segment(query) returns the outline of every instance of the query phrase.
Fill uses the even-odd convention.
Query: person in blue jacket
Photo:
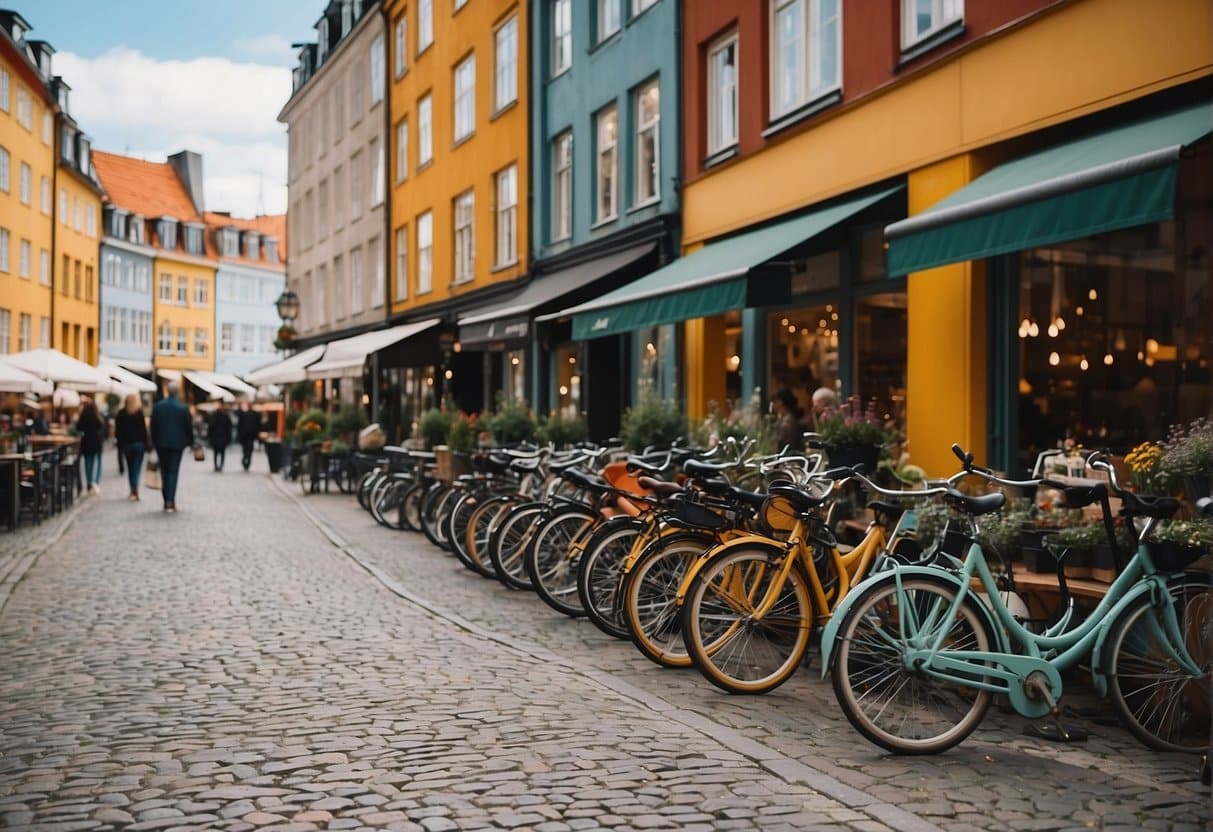
[[[177,509],[175,498],[180,464],[184,451],[194,445],[194,432],[190,412],[186,405],[179,400],[179,383],[175,381],[169,383],[167,396],[153,406],[150,422],[151,441],[159,457],[165,511],[175,513]]]

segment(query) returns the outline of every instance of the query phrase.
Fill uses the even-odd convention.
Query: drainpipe
[[[383,259],[385,279],[384,292],[385,323],[391,318],[392,276],[391,270],[392,222],[392,195],[389,189],[390,177],[387,172],[390,168],[391,159],[387,151],[391,137],[391,67],[394,43],[387,38],[392,33],[386,6],[387,0],[382,0],[379,6],[379,12],[384,28],[384,59],[382,63],[384,76],[384,99],[382,103],[383,110],[384,134],[380,147],[385,157],[380,172],[384,179],[384,198],[383,212],[384,232],[380,255]],[[380,397],[380,383],[378,352],[372,360],[371,407],[370,421],[379,421]]]

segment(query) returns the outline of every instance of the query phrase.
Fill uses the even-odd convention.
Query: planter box
[[[469,455],[452,451],[449,447],[442,445],[434,447],[436,470],[436,477],[443,482],[452,482],[462,475],[472,472],[471,459]]]
[[[1028,571],[1035,573],[1045,573],[1056,574],[1057,559],[1052,552],[1042,547],[1038,548],[1029,548],[1025,546],[1023,550],[1024,563]]]
[[[284,461],[285,449],[282,442],[272,440],[263,442],[269,467],[271,473],[277,473],[282,469]]]

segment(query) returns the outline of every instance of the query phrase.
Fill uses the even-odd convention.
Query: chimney
[[[203,214],[205,210],[202,169],[202,156],[194,151],[183,150],[168,157],[168,161],[182,181],[198,214]]]

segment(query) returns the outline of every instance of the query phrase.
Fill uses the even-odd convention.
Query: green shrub
[[[478,430],[475,417],[458,412],[451,423],[446,443],[452,452],[468,453],[474,448]]]
[[[324,438],[327,433],[329,421],[327,414],[322,410],[314,408],[305,412],[299,419],[296,426],[296,431],[299,438],[305,442],[313,441]]]
[[[648,446],[667,447],[687,433],[687,420],[674,402],[664,401],[656,396],[650,394],[644,396],[635,406],[627,409],[623,415],[621,433],[628,450],[639,451]]]
[[[567,418],[557,411],[541,423],[537,431],[537,437],[541,442],[550,443],[559,449],[569,447],[588,438],[588,426],[583,416],[579,413]]]
[[[505,401],[499,399],[496,413],[489,414],[482,420],[496,442],[502,445],[508,445],[531,440],[535,437],[536,423],[533,415],[525,404],[519,400]]]
[[[313,390],[313,383],[306,381],[300,381],[291,386],[290,393],[290,399],[292,403],[301,402],[305,403],[309,401]]]
[[[422,415],[418,424],[418,432],[424,441],[427,448],[448,443],[448,437],[455,414],[451,411],[441,410],[437,408],[431,408]]]
[[[335,437],[351,438],[356,435],[358,431],[367,426],[368,420],[362,407],[343,402],[332,416],[329,426],[331,434]]]

